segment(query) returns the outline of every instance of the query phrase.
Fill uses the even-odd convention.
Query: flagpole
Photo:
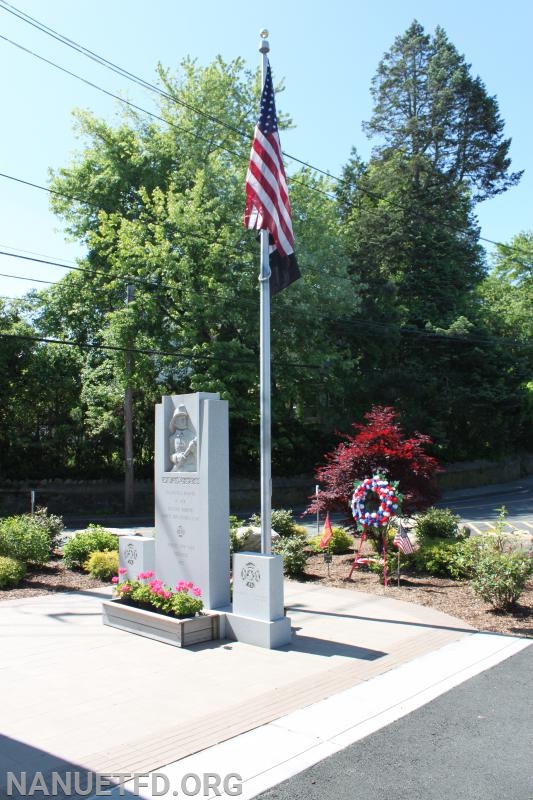
[[[271,370],[270,325],[270,276],[269,253],[269,232],[261,229],[260,234],[260,336],[260,427],[261,491],[261,554],[271,554],[271,446]],[[262,88],[265,82],[268,62],[267,55],[270,49],[268,39],[268,31],[263,29],[260,33],[261,41],[259,51],[262,55]]]

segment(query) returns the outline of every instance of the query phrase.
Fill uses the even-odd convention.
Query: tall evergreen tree
[[[383,57],[372,84],[373,114],[365,129],[376,142],[368,165],[354,155],[346,167],[338,194],[340,212],[350,243],[353,274],[360,279],[361,313],[351,317],[352,357],[359,367],[358,413],[376,403],[399,407],[409,427],[426,431],[436,443],[440,457],[450,460],[479,455],[495,455],[520,436],[520,425],[508,415],[519,407],[522,370],[502,349],[492,344],[480,313],[479,298],[475,291],[485,275],[484,253],[479,244],[479,231],[475,215],[475,203],[505,190],[518,181],[521,173],[510,173],[509,140],[505,138],[496,100],[488,95],[480,79],[471,77],[469,66],[440,28],[430,37],[416,21]]]
[[[501,192],[518,182],[522,173],[510,173],[509,151],[511,140],[503,137],[504,123],[500,116],[496,99],[488,95],[481,78],[472,76],[470,67],[447,37],[443,29],[438,26],[433,37],[425,33],[421,25],[415,20],[404,34],[398,37],[381,61],[371,87],[374,104],[373,115],[366,127],[369,135],[380,140],[374,150],[373,157],[387,159],[401,153],[412,163],[412,177],[417,185],[425,186],[436,172],[454,186],[461,185],[468,188],[474,200],[479,201]],[[434,172],[419,172],[419,158],[427,159],[434,168]]]

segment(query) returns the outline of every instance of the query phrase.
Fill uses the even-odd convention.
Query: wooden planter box
[[[220,614],[212,612],[204,612],[194,617],[182,619],[173,618],[154,612],[141,609],[111,600],[103,602],[103,623],[119,629],[179,647],[183,647],[220,638]]]

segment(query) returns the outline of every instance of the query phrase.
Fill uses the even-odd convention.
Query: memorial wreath
[[[370,478],[366,478],[357,485],[352,496],[351,507],[354,520],[364,528],[373,527],[378,528],[386,526],[395,515],[399,505],[397,490],[380,475],[377,474]],[[380,502],[376,510],[369,510],[364,506],[369,493],[374,493]]]

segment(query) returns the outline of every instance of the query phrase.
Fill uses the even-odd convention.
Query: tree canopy
[[[148,122],[128,110],[115,126],[82,112],[76,112],[78,132],[85,145],[69,166],[57,171],[52,180],[54,210],[63,218],[70,234],[85,241],[89,250],[81,271],[73,272],[42,296],[41,329],[118,350],[93,352],[84,371],[83,399],[88,427],[100,440],[109,435],[117,448],[121,425],[120,403],[125,381],[124,351],[133,346],[146,352],[135,357],[131,378],[139,404],[135,414],[147,439],[136,451],[149,453],[150,427],[148,420],[157,397],[166,392],[217,391],[231,403],[233,465],[246,471],[257,458],[259,403],[258,376],[259,324],[258,280],[259,254],[254,235],[242,228],[245,171],[248,165],[250,140],[240,132],[258,106],[258,83],[238,59],[229,65],[218,59],[206,69],[186,60],[178,78],[160,68],[162,88],[160,120]],[[274,442],[273,455],[279,469],[293,468],[315,440],[316,430],[323,428],[324,367],[342,383],[350,381],[345,355],[320,319],[352,310],[357,300],[348,275],[344,243],[329,182],[302,168],[291,177],[291,197],[299,258],[305,277],[271,303]],[[124,301],[127,284],[136,292],[127,308]],[[336,415],[329,412],[328,431],[334,428]]]
[[[522,173],[511,173],[509,152],[511,140],[503,137],[504,122],[500,116],[496,98],[488,95],[481,79],[471,75],[470,66],[449,40],[444,30],[438,26],[433,37],[415,20],[404,34],[398,37],[380,62],[371,87],[374,104],[373,114],[366,126],[368,134],[379,139],[373,157],[388,159],[402,153],[412,162],[412,177],[418,186],[427,185],[427,177],[437,173],[454,186],[463,186],[469,189],[475,201],[483,200],[507,189],[518,182]],[[420,171],[420,159],[427,160],[435,170],[428,172]]]
[[[335,434],[376,406],[396,409],[407,431],[423,430],[433,443],[427,447],[443,461],[502,455],[526,443],[532,415],[531,234],[523,233],[499,250],[490,270],[479,239],[476,204],[512,187],[521,175],[511,171],[510,146],[497,103],[440,27],[430,36],[416,20],[383,56],[371,86],[374,108],[365,129],[375,145],[366,164],[353,151],[337,183],[307,167],[288,167],[297,255],[303,277],[272,299],[272,464],[275,474],[310,471],[333,443]],[[4,405],[0,419],[6,466],[15,471],[31,463],[40,474],[120,475],[123,468],[124,395],[133,392],[135,465],[138,474],[151,475],[153,452],[153,407],[163,394],[214,390],[230,402],[231,472],[253,476],[259,458],[259,248],[254,234],[243,229],[244,185],[253,127],[259,103],[259,75],[248,72],[239,58],[227,64],[219,57],[206,68],[187,58],[175,75],[159,66],[160,97],[157,117],[123,108],[111,122],[79,109],[74,116],[80,147],[69,163],[51,173],[52,206],[70,236],[86,245],[87,255],[59,283],[29,299],[24,307],[1,308],[0,358]],[[71,343],[62,347],[39,341],[49,336]],[[281,113],[281,130],[293,122]]]
[[[479,290],[486,276],[485,254],[481,246],[474,204],[510,187],[519,180],[520,173],[510,173],[509,140],[505,138],[496,100],[488,95],[480,79],[472,77],[470,68],[439,27],[431,37],[416,20],[395,42],[380,63],[371,88],[375,110],[365,129],[375,144],[369,163],[362,162],[355,153],[346,165],[338,192],[339,211],[347,234],[352,274],[358,277],[361,308],[352,315],[350,349],[360,377],[357,411],[360,415],[374,403],[397,407],[407,427],[426,431],[434,441],[437,454],[444,460],[500,456],[522,435],[524,419],[518,410],[523,407],[523,383],[528,363],[497,341],[481,307]]]
[[[437,460],[427,452],[431,442],[429,437],[418,432],[409,437],[405,435],[399,420],[399,415],[393,408],[376,406],[364,415],[364,423],[352,423],[355,434],[344,434],[340,443],[331,451],[324,456],[323,464],[316,470],[316,478],[322,488],[305,513],[333,511],[343,511],[348,515],[348,507],[355,485],[365,478],[378,473],[385,476],[389,482],[398,483],[398,490],[402,496],[402,511],[407,514],[427,508],[439,497],[436,475],[440,470]]]

